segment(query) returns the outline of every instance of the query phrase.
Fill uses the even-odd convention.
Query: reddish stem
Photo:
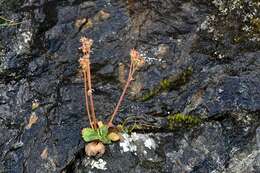
[[[91,128],[93,128],[93,125],[90,113],[88,99],[88,91],[87,93],[88,89],[87,83],[87,79],[86,75],[87,77],[86,71],[83,71],[84,81],[85,95],[85,103],[88,117]]]
[[[113,122],[112,124],[114,118],[117,113],[122,102],[126,93],[127,89],[129,85],[132,80],[133,72],[135,71],[133,67],[133,63],[131,62],[129,71],[128,78],[122,93],[118,102],[115,108],[113,113],[112,114],[110,119],[108,123],[108,126],[112,127],[113,126]]]
[[[88,60],[87,66],[88,66],[87,70],[88,86],[88,93],[87,93],[89,97],[90,101],[90,109],[91,113],[94,126],[95,130],[97,127],[97,123],[94,107],[94,103],[92,93],[91,79],[90,64]]]

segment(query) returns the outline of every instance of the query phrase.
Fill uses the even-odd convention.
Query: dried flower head
[[[82,50],[83,54],[83,56],[79,61],[84,79],[85,97],[86,110],[90,124],[92,128],[97,128],[97,122],[95,114],[94,105],[92,94],[91,74],[90,65],[90,61],[89,56],[90,58],[90,53],[91,47],[93,43],[93,40],[85,37],[81,37],[80,41],[82,45],[80,48]]]
[[[90,62],[89,61],[91,47],[93,43],[93,40],[85,37],[82,37],[80,40],[80,41],[82,45],[80,48],[82,50],[83,54],[84,54],[82,58],[79,59],[79,62],[81,67],[83,71],[86,71],[88,67]]]
[[[80,41],[82,45],[83,46],[79,48],[82,50],[82,51],[85,56],[86,54],[88,59],[89,56],[91,47],[93,43],[93,40],[85,37],[82,37],[80,40]]]
[[[89,62],[89,58],[85,57],[87,56],[85,54],[83,57],[79,59],[80,67],[81,67],[83,71],[87,71]]]
[[[130,53],[131,61],[133,64],[134,68],[138,68],[137,69],[141,67],[145,64],[145,61],[143,57],[141,57],[140,53],[134,49],[131,49]]]

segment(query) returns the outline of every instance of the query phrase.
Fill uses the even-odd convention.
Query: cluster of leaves
[[[110,134],[108,129],[109,129],[107,125],[101,125],[100,127],[96,129],[90,128],[84,128],[82,131],[82,138],[83,138],[85,142],[98,141],[102,142],[104,144],[109,144],[113,141],[115,141],[119,140],[119,136],[114,132],[110,132]]]

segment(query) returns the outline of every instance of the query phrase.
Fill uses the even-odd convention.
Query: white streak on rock
[[[91,168],[93,169],[94,168],[102,170],[106,170],[107,169],[106,166],[107,162],[102,159],[98,159],[96,162],[96,160],[92,160],[90,163]]]

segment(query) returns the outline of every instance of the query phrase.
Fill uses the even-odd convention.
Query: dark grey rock
[[[211,1],[162,0],[154,1],[112,1],[101,0],[84,2],[71,0],[67,1],[5,1],[0,8],[2,16],[22,23],[18,25],[0,28],[0,168],[0,172],[115,172],[243,172],[259,172],[259,151],[260,69],[259,34],[257,30],[257,15],[250,12],[257,10],[255,2],[242,0],[241,4],[224,0],[211,2]],[[136,122],[151,125],[153,127],[140,129],[125,141],[132,139],[128,146],[136,146],[129,151],[122,152],[122,142],[107,146],[107,151],[102,158],[87,158],[84,154],[84,144],[80,134],[81,128],[88,126],[85,114],[83,84],[79,72],[78,58],[81,56],[79,38],[86,35],[94,40],[91,56],[91,67],[96,109],[99,119],[106,120],[113,110],[122,90],[118,72],[118,64],[122,63],[128,68],[130,48],[135,48],[140,51],[147,63],[138,73],[128,95],[124,101],[115,123],[122,123],[128,116],[133,118],[126,123],[129,127]],[[202,120],[197,126],[181,126],[175,129],[169,129],[168,117],[177,113],[190,114]],[[92,22],[92,26],[75,26],[76,20],[85,18]],[[37,116],[37,121],[28,129],[28,125],[31,115]],[[110,17],[100,20],[100,10],[109,13]],[[149,138],[154,147],[147,148],[146,142]],[[37,108],[32,109],[35,99],[39,104]],[[100,165],[107,170],[97,169]],[[246,30],[246,26],[252,29]]]

